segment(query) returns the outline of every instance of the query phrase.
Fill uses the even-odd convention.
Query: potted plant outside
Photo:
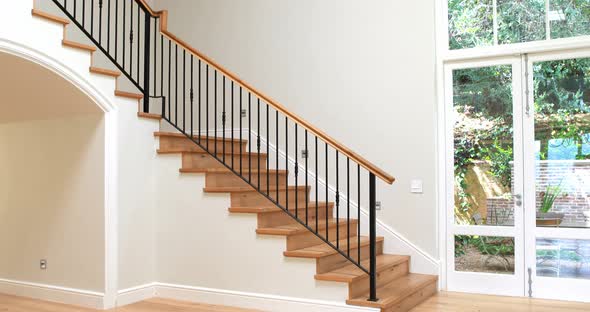
[[[536,220],[537,226],[559,226],[562,222],[564,217],[563,213],[550,212],[554,208],[554,204],[556,200],[562,193],[561,185],[554,186],[548,185],[545,192],[541,193],[542,199],[540,208],[538,213],[537,211]]]

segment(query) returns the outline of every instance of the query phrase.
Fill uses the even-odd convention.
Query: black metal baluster
[[[279,117],[278,110],[275,110],[275,128],[276,132],[275,139],[275,151],[276,161],[275,168],[277,173],[279,169]],[[276,179],[276,201],[278,205],[279,203],[279,197],[280,199],[279,192],[279,188],[278,184],[280,180]]]
[[[329,225],[328,227],[329,217],[328,211],[329,195],[328,187],[329,183],[329,172],[328,167],[329,163],[328,152],[328,145],[329,144],[325,143],[325,180],[325,193],[326,211],[325,215],[326,227],[326,240],[329,241]],[[338,220],[336,220],[336,223],[338,223]]]
[[[351,158],[347,157],[347,192],[346,196],[347,200],[347,256],[350,257],[350,159]]]
[[[248,168],[248,182],[251,183],[251,177],[252,163],[251,154],[252,156],[251,139],[251,111],[252,113],[251,106],[251,94],[252,93],[248,92],[248,139],[249,137],[248,144],[248,163],[249,167]]]
[[[163,91],[164,85],[164,37],[161,33],[160,36],[160,66],[161,64],[160,73],[160,79],[161,77],[160,84],[160,95],[163,96],[164,94],[164,89]]]
[[[206,127],[205,131],[206,135],[206,148],[209,153],[209,146],[209,64],[206,64],[206,113],[205,111],[206,119]]]
[[[243,109],[243,102],[242,97],[243,93],[242,86],[240,86],[239,91],[239,107],[240,111],[239,126],[239,134],[240,142],[242,142],[242,138],[243,134],[242,135],[243,129],[242,127],[243,119],[242,113]],[[241,144],[240,143],[239,158],[239,163],[240,167],[239,172],[240,172],[240,176],[243,176],[243,148]]]
[[[123,0],[123,18],[122,47],[123,51],[122,52],[122,57],[123,59],[122,66],[125,71],[126,65],[126,59],[125,55],[126,43],[126,5],[127,1],[125,0]],[[85,2],[86,1],[83,1],[83,5]]]
[[[154,78],[153,85],[154,95],[157,95],[157,46],[157,27],[158,19],[154,18],[154,30],[153,28],[154,36],[154,52],[153,50],[154,56]],[[191,53],[191,57],[192,59],[192,55]]]
[[[171,96],[171,68],[172,70],[171,61],[171,51],[172,53],[171,46],[171,41],[169,38],[168,43],[168,70],[168,102],[168,119],[172,124],[171,104],[172,101]]]
[[[67,0],[64,0],[64,7],[67,11]],[[75,0],[74,1],[75,3]]]
[[[175,90],[174,94],[175,98],[175,126],[177,127],[179,126],[178,121],[178,97],[179,99],[178,92],[178,44],[175,43],[175,77],[174,75],[175,81]]]
[[[318,235],[319,233],[319,226],[318,228],[319,216],[318,210],[319,203],[318,176],[319,175],[318,166],[318,138],[316,134],[315,139],[315,203],[315,220],[316,226],[315,231]]]
[[[86,0],[83,0],[82,3],[82,25],[85,30],[85,21],[86,13],[85,15],[86,11],[86,4],[85,6]]]
[[[217,137],[217,117],[218,119],[217,110],[217,71],[215,68],[214,73],[214,132],[213,130],[214,138],[214,150],[215,158],[218,158],[218,151],[217,144],[218,146]]]
[[[305,183],[306,191],[308,188],[308,161],[309,157],[308,144],[308,131],[309,130],[305,129],[305,178]],[[309,196],[308,192],[306,192],[305,203],[306,226],[308,226],[308,220]]]
[[[74,19],[76,19],[77,13],[77,2],[78,1],[74,0],[74,9],[73,13]]]
[[[369,300],[374,302],[378,300],[376,291],[377,287],[376,280],[377,276],[376,275],[376,178],[374,173],[370,172],[369,175],[369,222],[370,244],[370,295]]]
[[[361,175],[360,171],[361,169],[360,164],[357,164],[357,218],[357,225],[358,229],[357,230],[357,242],[358,246],[357,250],[358,254],[358,263],[361,263],[361,250],[360,246],[361,242]]]
[[[137,59],[138,57],[137,64],[137,81],[139,84],[141,74],[140,73],[140,66],[141,50],[140,52],[141,33],[140,20],[141,22],[140,10],[140,6],[141,5],[137,4]],[[144,79],[144,83],[145,85],[145,81]],[[149,60],[148,63],[146,64],[149,64]]]
[[[115,38],[114,42],[115,48],[115,61],[118,61],[118,27],[119,13],[118,15],[119,0],[115,0],[115,33],[114,31]],[[84,3],[85,0],[83,0]]]
[[[182,72],[183,77],[182,88],[183,104],[182,108],[183,116],[183,131],[186,135],[186,51],[187,50],[183,49],[183,63],[182,65],[183,69],[183,74]],[[193,139],[193,134],[191,133],[189,138]]]
[[[131,2],[130,9],[130,43],[129,47],[130,53],[130,59],[129,63],[130,63],[129,75],[133,78],[133,40],[134,36],[133,27],[134,23],[133,22],[133,2]]]
[[[111,0],[108,0],[107,3],[108,8],[107,9],[107,52],[111,53],[110,52],[110,42],[111,24]],[[75,0],[74,3],[76,2]]]
[[[223,131],[222,136],[223,134],[222,142],[223,140],[222,153],[222,159],[224,164],[226,163],[226,159],[225,155],[226,149],[226,144],[225,140],[226,136],[225,134],[226,116],[226,78],[224,74],[223,77],[223,83],[222,100],[223,104],[222,115],[222,123]],[[233,146],[234,142],[231,142],[232,147]]]
[[[298,157],[297,153],[298,149],[298,125],[296,122],[294,126],[295,128],[295,146],[294,150],[295,162],[294,172],[295,176],[295,188],[297,191],[298,187],[298,175],[299,171],[298,164]],[[297,218],[298,219],[299,219],[298,208],[298,196],[295,196],[295,214]],[[307,192],[307,189],[304,190]]]
[[[94,0],[91,0],[91,13],[90,11],[91,19],[91,37],[95,38],[94,37],[94,31],[93,33],[94,27]]]
[[[260,152],[261,145],[260,132],[260,100],[258,97],[257,102],[257,154],[258,184],[258,189],[260,192],[261,186],[261,182]],[[268,179],[267,181],[267,185],[269,183]]]
[[[288,155],[288,146],[289,148],[288,139],[288,117],[285,117],[285,170],[288,171],[289,164],[288,163],[289,160]],[[285,203],[285,207],[288,212],[289,208],[289,193],[288,178],[288,174],[285,175],[286,179],[286,186]],[[296,188],[295,191],[295,196],[298,196],[298,192]],[[277,181],[279,178],[279,173],[277,170]]]
[[[231,159],[232,157],[231,166],[232,170],[234,170],[234,163],[235,159],[234,146],[235,144],[233,143],[234,139],[234,119],[235,115],[234,104],[234,82],[232,79],[231,84],[231,138],[232,142],[231,149]],[[241,146],[241,142],[240,140],[240,144]]]
[[[143,110],[145,113],[149,113],[150,85],[150,50],[150,35],[151,19],[151,15],[144,13],[144,17],[145,19],[144,23],[145,31],[144,54],[144,64],[143,87]],[[139,81],[139,59],[138,60],[138,83]],[[139,53],[137,57],[139,58]],[[138,44],[139,46],[139,39]],[[139,19],[139,13],[138,16]],[[155,43],[155,37],[154,40]],[[155,87],[154,90],[155,93]]]
[[[194,59],[192,54],[191,53],[190,60],[190,86],[191,84],[190,91],[190,113],[191,119],[190,126],[191,130],[190,132],[191,138],[194,138],[194,86],[194,79],[193,81],[194,73]]]
[[[102,20],[103,4],[103,0],[99,0],[99,41],[99,45],[102,45]]]
[[[266,195],[270,197],[270,152],[269,145],[270,147],[270,143],[269,113],[269,106],[270,105],[266,104],[266,166],[267,186],[267,190]]]
[[[202,70],[201,61],[199,58],[198,63],[198,95],[199,93],[198,100],[198,114],[199,118],[198,123],[198,141],[200,145],[201,143],[201,138],[202,118],[201,116],[202,112],[202,85],[201,80]]]
[[[336,193],[335,197],[336,215],[336,221],[338,225],[340,220],[339,217],[339,203],[340,199],[339,194],[339,154],[338,150],[335,150],[336,160]],[[339,231],[339,226],[337,226],[336,229],[336,245],[337,249],[340,249],[339,238],[340,238]],[[326,205],[326,211],[328,214],[328,206],[330,205]]]

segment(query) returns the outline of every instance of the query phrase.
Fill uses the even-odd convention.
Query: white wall
[[[387,0],[360,1],[356,0],[336,1],[305,0],[301,1],[273,0],[234,1],[228,0],[187,0],[167,1],[155,0],[157,9],[169,9],[169,30],[290,109],[395,176],[398,180],[392,187],[379,182],[377,195],[384,207],[378,218],[431,256],[437,258],[437,236],[435,180],[435,45],[434,2],[424,0],[403,2]],[[424,179],[424,194],[416,195],[409,192],[410,179]]]
[[[40,121],[24,121],[0,124],[0,279],[44,284],[104,293],[104,146],[105,142],[103,118],[101,114],[93,114]],[[48,260],[48,270],[40,270],[39,259]]]
[[[118,127],[118,172],[119,176],[117,189],[119,201],[118,228],[118,256],[119,262],[118,289],[123,290],[149,283],[155,282],[155,230],[154,217],[157,194],[155,165],[156,157],[156,140],[152,134],[158,130],[158,121],[137,118],[137,101],[120,99]]]

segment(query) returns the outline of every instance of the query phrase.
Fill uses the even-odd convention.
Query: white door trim
[[[510,227],[492,226],[466,226],[454,225],[454,137],[453,133],[454,123],[451,119],[453,115],[453,71],[458,69],[477,68],[502,65],[510,65],[513,73],[512,86],[514,121],[520,120],[523,114],[522,83],[522,65],[520,57],[509,56],[477,61],[468,60],[445,65],[445,101],[444,110],[445,158],[446,198],[444,212],[446,222],[445,231],[447,247],[445,251],[445,264],[446,289],[450,291],[485,293],[503,295],[524,295],[524,288],[521,282],[524,278],[524,242],[523,211],[521,207],[515,208],[514,217],[514,226]],[[512,275],[455,271],[454,239],[456,234],[471,235],[498,236],[514,237],[515,241],[515,252],[515,271]],[[522,168],[522,125],[516,121],[513,128],[514,152],[514,168]],[[523,172],[515,171],[514,192],[518,194],[523,194],[522,186]]]

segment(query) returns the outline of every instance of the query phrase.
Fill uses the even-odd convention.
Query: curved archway
[[[54,110],[48,106],[38,106],[35,111],[25,107],[18,107],[12,111],[12,114],[3,114],[0,118],[0,124],[2,120],[6,122],[22,120],[26,118],[37,119],[54,119],[59,117],[60,113],[72,114],[97,113],[102,115],[102,152],[101,180],[103,188],[101,195],[103,208],[100,216],[104,218],[102,235],[104,267],[101,269],[102,291],[82,291],[89,298],[82,305],[110,308],[114,306],[117,289],[117,229],[116,225],[117,199],[117,110],[108,96],[103,93],[75,71],[59,61],[37,50],[0,38],[0,52],[22,62],[41,68],[53,76],[54,80],[66,85],[69,93],[79,100],[84,99],[93,106],[84,106],[62,105]],[[38,101],[43,92],[39,90],[39,94],[26,94],[31,101]],[[39,87],[39,82],[31,81],[40,89],[53,90],[55,86],[47,86]],[[57,289],[56,292],[63,292],[63,289]],[[10,76],[12,71],[5,71]]]

